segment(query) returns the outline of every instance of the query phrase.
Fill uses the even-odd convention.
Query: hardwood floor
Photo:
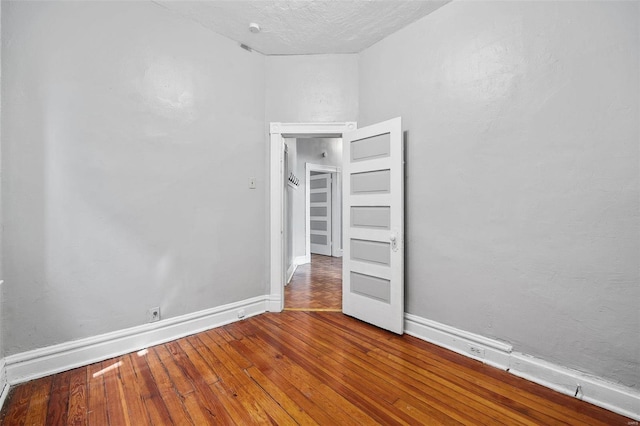
[[[629,419],[553,391],[412,337],[394,335],[335,312],[285,312],[279,314],[269,313],[117,358],[29,382],[13,388],[0,417],[2,425],[73,425],[268,424],[312,424],[333,425],[394,424],[625,425],[632,424]]]
[[[342,301],[342,259],[333,257],[312,254],[312,263],[298,266],[291,281],[285,288],[285,310],[310,310],[341,311]]]

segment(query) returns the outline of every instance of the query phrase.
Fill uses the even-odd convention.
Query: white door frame
[[[310,240],[310,182],[311,172],[322,172],[331,173],[336,179],[332,180],[331,188],[332,192],[332,208],[330,213],[332,218],[331,243],[331,255],[334,257],[341,257],[341,249],[335,245],[340,242],[341,234],[341,230],[338,224],[341,218],[341,211],[337,211],[335,201],[338,200],[341,206],[341,195],[342,191],[341,184],[341,168],[336,166],[320,165],[316,164],[306,163],[305,218],[305,259],[306,263],[311,263]]]
[[[270,249],[270,294],[266,310],[273,312],[281,312],[284,307],[284,290],[285,272],[283,267],[284,207],[284,191],[283,150],[284,138],[309,136],[314,137],[342,137],[343,132],[356,130],[358,125],[354,122],[324,123],[287,123],[271,122],[270,126],[269,169],[270,187],[269,192],[269,205],[270,217],[269,221]]]

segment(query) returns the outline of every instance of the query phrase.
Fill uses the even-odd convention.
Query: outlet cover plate
[[[147,312],[147,319],[149,323],[159,321],[160,319],[160,308],[158,307],[152,307],[154,308],[149,308]]]
[[[467,349],[468,353],[469,353],[473,356],[479,359],[484,359],[485,357],[485,348],[481,346],[472,344],[468,344]]]

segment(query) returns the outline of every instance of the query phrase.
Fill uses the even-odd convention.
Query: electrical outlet
[[[468,346],[468,352],[475,357],[479,358],[484,359],[485,355],[485,349],[479,346],[470,344]]]
[[[159,321],[160,319],[160,308],[158,307],[152,307],[154,308],[149,308],[147,312],[147,319],[149,323]]]
[[[243,309],[239,309],[241,310],[238,310],[237,315],[239,319],[240,317],[240,319],[245,317],[245,310]]]

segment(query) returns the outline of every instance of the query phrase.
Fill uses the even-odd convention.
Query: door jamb
[[[283,266],[283,260],[284,196],[283,145],[285,137],[342,137],[343,133],[357,129],[357,122],[321,123],[290,123],[270,122],[269,161],[269,175],[270,179],[269,192],[269,205],[270,217],[269,224],[270,254],[269,271],[270,291],[267,306],[267,311],[274,312],[281,312],[284,307],[284,289],[285,272]]]

